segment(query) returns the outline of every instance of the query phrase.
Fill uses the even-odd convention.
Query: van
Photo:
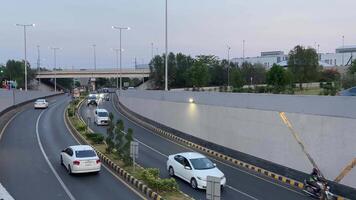
[[[109,121],[110,121],[109,116],[109,114],[107,110],[105,109],[96,109],[94,115],[94,123],[99,126],[100,125],[108,125]]]

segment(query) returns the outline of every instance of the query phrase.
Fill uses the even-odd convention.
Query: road
[[[252,172],[211,158],[216,163],[218,168],[223,172],[227,178],[227,186],[222,193],[222,199],[257,200],[267,200],[284,199],[293,200],[310,199],[301,192],[266,177],[262,177]],[[194,150],[161,137],[154,134],[150,131],[132,122],[119,113],[111,100],[98,105],[100,108],[104,108],[113,113],[115,117],[114,120],[123,119],[127,131],[127,128],[133,128],[135,139],[140,143],[139,150],[139,157],[137,161],[141,166],[159,168],[163,178],[169,177],[166,167],[167,155]],[[95,107],[82,106],[80,112],[81,116],[86,120],[89,116],[91,120],[90,125],[92,130],[99,133],[106,134],[106,127],[101,126],[99,127],[93,123],[94,116],[93,115]],[[189,183],[184,182],[176,177],[177,181],[181,190],[195,199],[205,199],[205,190],[195,190],[190,187]]]
[[[18,113],[13,120],[9,123],[2,136],[0,143],[0,181],[7,190],[15,199],[38,200],[48,200],[79,199],[92,200],[103,199],[107,200],[112,199],[142,199],[142,196],[129,188],[104,167],[98,175],[88,174],[68,176],[66,169],[59,162],[59,154],[61,150],[68,146],[78,144],[72,136],[65,125],[63,116],[65,108],[68,104],[70,99],[65,96],[50,98],[50,107],[45,110],[35,110],[30,106],[22,112]]]

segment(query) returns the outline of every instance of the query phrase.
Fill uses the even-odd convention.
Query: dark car
[[[356,87],[352,87],[352,88],[347,89],[339,92],[339,95],[342,96],[356,96]]]

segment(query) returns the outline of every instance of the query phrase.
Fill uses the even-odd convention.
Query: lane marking
[[[290,188],[280,184],[259,176],[255,174],[253,174],[249,172],[235,167],[227,163],[225,163],[212,157],[208,156],[208,157],[217,162],[226,166],[234,169],[249,175],[264,181],[270,183],[274,185],[285,189],[295,193],[301,195],[305,197],[306,195],[298,191],[294,190]],[[125,118],[132,123],[144,129],[152,134],[161,138],[169,142],[177,145],[180,146],[185,149],[196,152],[196,150],[183,145],[164,137],[159,134],[157,134],[151,130],[150,130],[143,126],[133,121],[126,116],[120,112],[118,110],[114,104],[113,99],[112,102],[112,106],[117,113]]]
[[[38,144],[45,159],[51,170],[55,176],[66,193],[71,200],[75,200],[74,196],[72,194],[66,186],[63,181],[58,174],[49,160],[45,152],[41,141],[39,135],[39,121],[42,115],[47,109],[42,111],[41,112],[38,118],[37,117],[36,126],[36,135],[38,143]]]
[[[24,111],[21,111],[17,113],[9,119],[9,120],[5,125],[2,130],[0,134],[0,141],[2,137],[2,136],[10,123],[21,113]]]
[[[147,200],[147,198],[145,197],[139,192],[130,185],[123,180],[114,172],[104,164],[101,165],[111,174],[117,179],[121,182],[127,187],[131,190],[141,198],[145,200]],[[74,139],[78,144],[82,144],[80,142],[74,135],[70,129],[68,124],[67,123],[65,119],[65,115],[66,113],[65,111],[63,117],[64,123],[68,131]]]

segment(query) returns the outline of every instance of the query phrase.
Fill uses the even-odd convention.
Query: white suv
[[[108,125],[110,119],[109,118],[109,114],[107,110],[105,109],[96,109],[94,115],[94,123],[98,125]]]

